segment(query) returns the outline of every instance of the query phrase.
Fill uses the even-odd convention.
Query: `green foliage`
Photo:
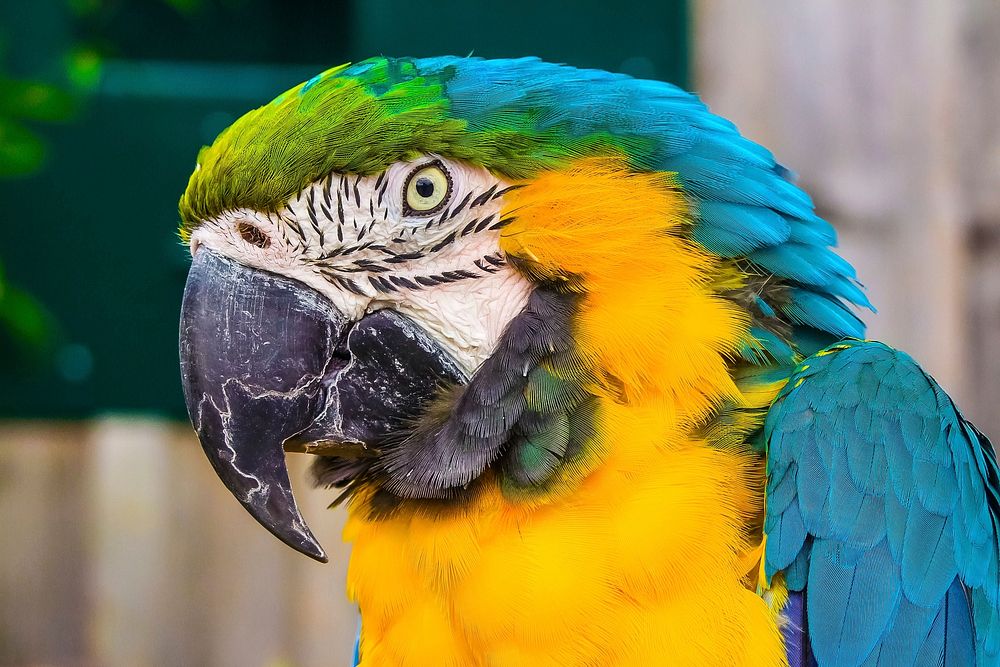
[[[15,353],[5,361],[18,361],[36,363],[48,358],[53,350],[56,327],[52,317],[37,300],[29,294],[6,283],[1,266],[0,267],[0,338],[6,338]]]
[[[70,93],[55,86],[38,81],[30,81],[11,79],[0,79],[0,115],[21,119],[53,122],[68,120],[73,114],[76,107],[76,100]]]
[[[76,112],[77,100],[73,94],[52,84],[34,80],[22,80],[4,76],[0,72],[0,178],[23,176],[34,173],[43,166],[46,155],[45,144],[39,135],[31,129],[29,122],[61,122],[71,119]]]
[[[35,134],[22,125],[10,118],[0,115],[0,178],[22,176],[30,174],[38,170],[43,164],[45,157],[45,146],[41,139]]]
[[[46,154],[44,142],[31,126],[31,122],[65,122],[76,114],[77,97],[65,89],[41,81],[16,79],[0,73],[0,177],[13,177],[31,175],[43,166]]]
[[[65,60],[65,68],[67,79],[77,90],[86,91],[95,89],[100,80],[103,60],[99,53],[92,48],[84,46],[77,46],[68,53]]]

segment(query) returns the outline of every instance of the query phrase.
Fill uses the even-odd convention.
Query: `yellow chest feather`
[[[747,587],[747,554],[753,550],[747,527],[759,516],[761,472],[752,454],[714,450],[699,442],[685,441],[644,451],[609,455],[572,493],[544,504],[506,501],[499,493],[484,492],[467,508],[437,517],[417,515],[370,521],[354,512],[344,534],[354,544],[347,586],[363,618],[362,657],[364,667],[446,665],[783,665],[785,660],[775,615],[761,597]]]

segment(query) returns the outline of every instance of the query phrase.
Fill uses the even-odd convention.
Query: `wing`
[[[814,658],[819,665],[1000,665],[1000,611],[998,607],[998,524],[1000,497],[997,462],[989,441],[962,417],[944,391],[910,357],[879,343],[846,340],[808,358],[797,368],[767,414],[764,431],[768,458],[765,567],[768,578],[781,571],[795,599],[800,591],[806,602],[799,618],[812,653],[798,656],[802,665]]]

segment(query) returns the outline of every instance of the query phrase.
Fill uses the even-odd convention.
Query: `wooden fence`
[[[108,418],[85,424],[0,423],[0,665],[80,665],[140,667],[144,665],[295,666],[348,664],[358,623],[343,591],[347,552],[339,537],[344,514],[324,509],[331,494],[307,489],[304,456],[289,456],[290,472],[304,514],[332,558],[325,566],[289,550],[253,521],[217,480],[189,427],[141,419]]]

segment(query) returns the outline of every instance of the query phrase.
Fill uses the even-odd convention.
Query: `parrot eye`
[[[408,177],[404,189],[404,215],[426,215],[436,212],[444,206],[448,199],[451,192],[452,181],[449,173],[442,163],[437,161],[419,166],[413,170]]]

